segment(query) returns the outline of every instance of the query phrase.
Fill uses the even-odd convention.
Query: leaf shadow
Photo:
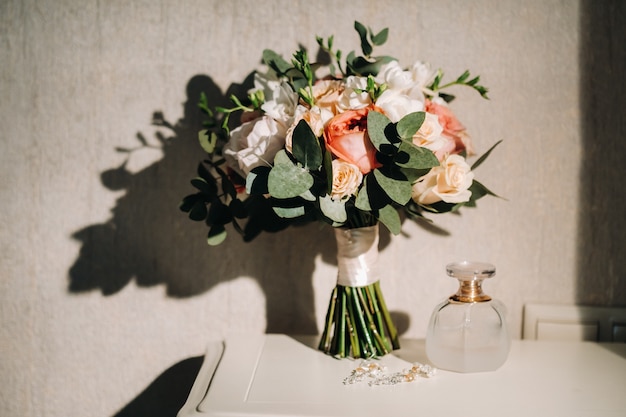
[[[107,297],[116,294],[132,282],[141,287],[164,286],[168,297],[185,298],[203,294],[221,284],[243,277],[251,277],[265,295],[267,333],[318,334],[312,281],[317,257],[327,264],[336,265],[336,245],[332,227],[318,222],[301,226],[292,226],[278,233],[264,233],[251,242],[246,244],[231,227],[226,241],[217,247],[209,247],[206,243],[207,228],[189,219],[177,208],[182,197],[193,190],[190,181],[195,174],[195,168],[205,154],[198,142],[198,132],[202,127],[202,115],[197,105],[201,92],[205,93],[211,107],[228,105],[228,97],[232,94],[242,95],[251,87],[252,73],[243,84],[232,84],[224,94],[209,76],[195,75],[187,83],[187,97],[183,105],[183,117],[172,123],[160,112],[154,112],[153,121],[159,128],[153,139],[137,132],[138,148],[117,150],[128,153],[128,159],[119,166],[100,173],[101,185],[112,191],[124,191],[112,209],[110,218],[101,223],[89,225],[72,233],[71,238],[81,243],[79,254],[69,271],[69,293],[99,291]],[[135,153],[158,145],[163,154],[161,159],[133,173],[128,166]],[[391,239],[387,230],[381,227],[380,248],[386,247]]]
[[[183,106],[183,117],[175,123],[169,122],[161,112],[154,112],[153,122],[161,128],[154,138],[147,138],[141,133],[137,134],[139,147],[128,152],[128,158],[155,142],[162,152],[163,158],[136,172],[128,170],[128,161],[100,174],[102,186],[113,191],[124,191],[112,210],[110,218],[105,222],[91,225],[74,232],[71,237],[81,243],[79,255],[69,271],[69,293],[80,293],[97,290],[107,296],[118,293],[133,280],[140,287],[164,285],[168,296],[178,298],[192,297],[206,292],[222,283],[245,276],[257,281],[266,298],[267,332],[316,334],[316,328],[311,280],[315,266],[315,259],[320,253],[325,261],[333,262],[334,241],[330,230],[315,230],[316,224],[289,229],[279,234],[263,234],[251,243],[244,243],[232,229],[226,242],[216,248],[206,245],[206,228],[188,219],[178,208],[178,203],[192,188],[188,181],[195,175],[195,168],[204,155],[197,139],[203,119],[197,105],[201,91],[206,94],[212,106],[227,104],[227,96],[247,90],[247,83],[231,85],[224,95],[209,76],[198,75],[191,78],[187,85],[187,98]]]

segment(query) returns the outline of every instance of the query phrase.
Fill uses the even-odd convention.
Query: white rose
[[[412,88],[414,84],[411,73],[402,69],[397,61],[390,61],[392,62],[382,65],[375,79],[378,84],[381,84],[385,83],[389,89],[404,92]]]
[[[380,67],[376,80],[379,84],[387,84],[388,89],[396,91],[413,99],[423,102],[425,99],[424,92],[431,94],[433,93],[426,88],[434,79],[436,73],[431,70],[429,65],[421,62],[417,62],[408,70],[403,70],[397,61],[392,61]]]
[[[355,110],[367,107],[371,104],[371,99],[368,93],[365,91],[367,87],[367,77],[348,76],[345,81],[345,88],[339,98],[337,105],[339,111],[351,110]]]
[[[291,124],[292,124],[296,108],[299,99],[298,94],[293,91],[289,84],[285,82],[282,82],[273,88],[270,94],[265,96],[266,100],[262,105],[261,108],[266,114],[282,124],[285,128]]]
[[[410,70],[411,76],[413,83],[413,88],[407,93],[413,97],[423,96],[424,92],[429,93],[429,95],[433,95],[431,91],[427,89],[427,86],[431,84],[434,79],[436,75],[436,71],[432,70],[429,64],[418,61],[412,66]]]
[[[469,190],[473,180],[474,175],[464,158],[459,155],[449,155],[441,164],[440,166],[432,168],[429,173],[422,177],[413,185],[412,192],[412,198],[416,203],[427,205],[442,201],[449,203],[460,203],[469,201],[471,194]]]
[[[358,166],[339,159],[332,160],[333,182],[331,196],[333,200],[340,200],[351,195],[355,194],[363,179],[363,175]]]
[[[247,92],[250,94],[256,91],[263,91],[265,97],[271,100],[273,90],[277,88],[280,84],[280,81],[276,75],[274,71],[269,71],[264,74],[257,72],[254,73],[254,88],[253,88]]]
[[[424,110],[423,102],[412,98],[395,90],[385,90],[376,101],[376,106],[382,109],[387,117],[394,123],[398,122],[403,117],[410,113]]]
[[[267,116],[263,116],[252,121],[243,124],[231,132],[229,141],[224,148],[224,156],[229,166],[245,178],[254,167],[264,165],[270,165],[273,161],[276,154],[285,145],[285,137],[286,131],[284,127],[275,120]]]

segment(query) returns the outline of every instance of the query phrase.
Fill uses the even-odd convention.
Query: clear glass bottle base
[[[489,264],[475,263],[457,263],[448,266],[448,275],[459,279],[459,291],[435,307],[431,317],[426,338],[426,353],[432,364],[441,369],[458,372],[484,372],[497,370],[506,362],[510,347],[510,338],[506,322],[504,305],[483,293],[481,284],[483,279],[495,275],[495,268]]]

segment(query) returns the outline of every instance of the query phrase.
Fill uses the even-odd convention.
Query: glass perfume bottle
[[[436,306],[431,317],[426,338],[426,352],[429,359],[437,368],[459,372],[479,372],[496,370],[506,361],[510,346],[510,337],[506,322],[504,305],[483,292],[482,285],[484,279],[494,277],[495,267],[488,263],[462,261],[446,265],[446,271],[449,276],[459,280],[459,288],[457,292]]]

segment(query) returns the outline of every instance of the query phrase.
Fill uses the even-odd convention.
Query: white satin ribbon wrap
[[[337,255],[338,263],[338,272],[337,285],[353,287],[363,287],[374,283],[379,280],[377,265],[379,236],[378,229],[378,225],[352,229],[335,229],[335,233],[338,249]]]

